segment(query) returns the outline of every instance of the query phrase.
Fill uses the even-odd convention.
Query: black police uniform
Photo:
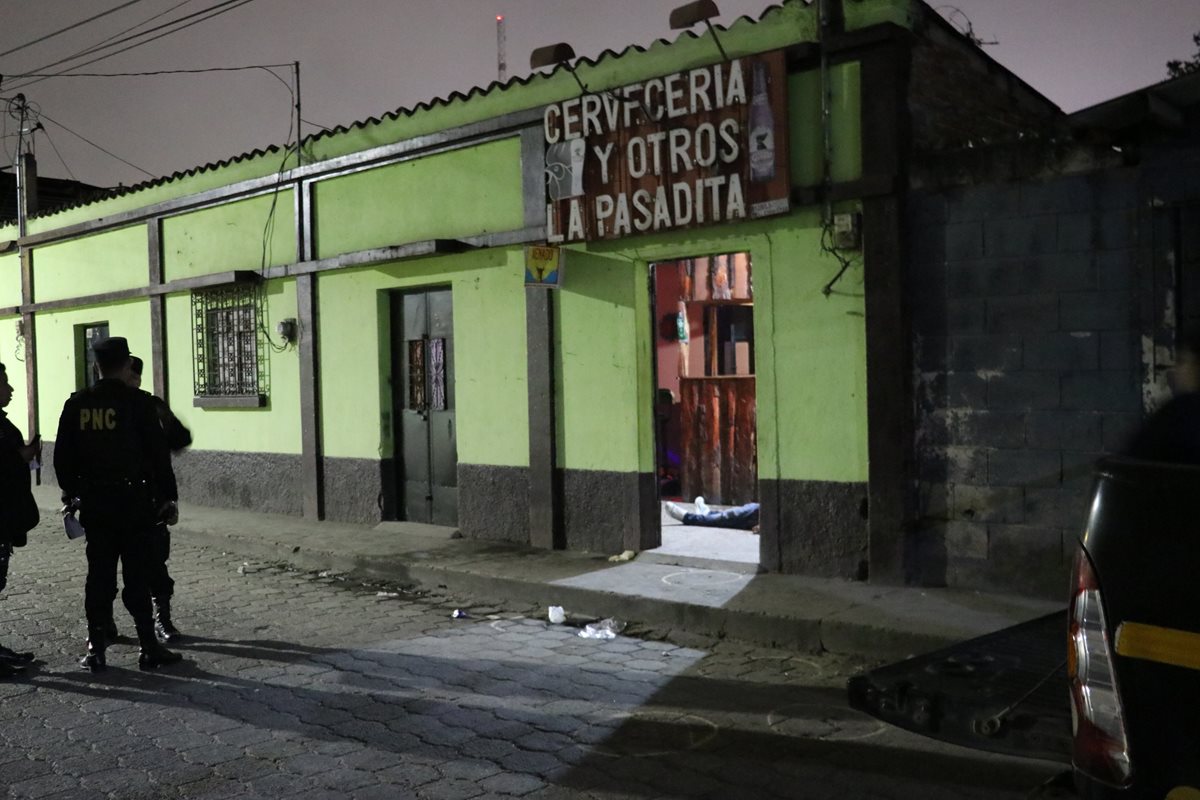
[[[156,634],[160,641],[174,641],[181,636],[172,619],[171,610],[174,582],[169,573],[167,562],[170,557],[170,530],[166,523],[160,521],[152,537],[149,583],[153,604]],[[192,444],[192,437],[190,432],[171,411],[167,403],[157,396],[142,391],[153,405],[166,438],[167,445],[172,453],[180,452]]]
[[[8,418],[4,411],[0,409],[0,592],[6,587],[10,561],[14,547],[25,546],[27,539],[27,532],[37,525],[39,516],[36,504],[32,495],[29,466],[19,450],[25,444],[22,434]],[[23,665],[33,660],[33,653],[19,653],[0,645],[0,678],[9,677],[21,671]]]
[[[156,635],[160,642],[175,642],[183,635],[174,625],[171,608],[174,586],[167,564],[170,557],[171,534],[167,522],[159,520],[151,537],[151,551],[148,563],[148,580],[152,601]],[[165,435],[168,447],[173,454],[180,452],[190,446],[193,440],[190,432],[173,413],[166,402],[157,396],[139,389],[154,406]],[[106,636],[110,642],[120,634],[114,620],[110,619],[106,625]],[[135,363],[134,371],[141,375],[140,365]],[[115,601],[116,590],[114,586],[113,597]]]
[[[155,636],[148,579],[152,534],[163,504],[178,499],[165,436],[154,407],[144,393],[115,378],[103,378],[92,387],[73,394],[65,403],[60,418],[54,452],[56,478],[68,502],[77,497],[80,503],[80,521],[87,532],[88,573],[85,592],[85,608],[88,624],[88,653],[82,665],[93,670],[105,668],[105,625],[111,620],[118,559],[122,563],[124,582],[122,600],[134,620],[142,651],[138,665],[147,670],[179,659],[161,646]],[[94,346],[128,356],[128,344],[119,337],[113,337]]]

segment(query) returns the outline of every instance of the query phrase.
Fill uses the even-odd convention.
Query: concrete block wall
[[[917,153],[940,152],[983,143],[1016,139],[1020,136],[1049,130],[1059,122],[1061,113],[1053,104],[988,57],[985,52],[937,24],[918,25],[918,35],[914,41],[908,103],[912,122],[912,143]]]
[[[1082,529],[1094,459],[1121,446],[1141,420],[1142,401],[1136,265],[1137,186],[1129,171],[1108,170],[1035,182],[997,183],[912,194],[910,203],[911,283],[909,289],[914,335],[917,524],[909,541],[908,568],[912,582],[1021,592],[1056,597],[1064,592],[1076,535]]]

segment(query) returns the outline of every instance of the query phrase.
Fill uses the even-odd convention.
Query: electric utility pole
[[[34,294],[32,260],[32,251],[23,241],[27,234],[28,216],[38,209],[36,161],[33,152],[33,134],[39,124],[33,124],[29,106],[23,94],[19,94],[9,103],[8,112],[18,120],[17,145],[14,167],[16,179],[18,228],[18,255],[21,272],[22,306],[28,307],[33,301]],[[23,309],[18,326],[18,334],[23,343],[26,378],[28,433],[31,439],[38,434],[38,407],[36,345],[34,333],[35,321],[32,311]],[[41,485],[40,467],[36,473],[36,482]]]
[[[17,94],[10,106],[10,113],[18,120],[17,144],[14,171],[16,176],[18,236],[23,238],[27,233],[27,219],[29,214],[37,211],[37,187],[36,162],[33,152],[33,132],[36,127],[30,125],[29,107],[24,94]]]
[[[503,14],[496,16],[497,30],[498,80],[502,83],[507,80],[506,45],[505,19]]]

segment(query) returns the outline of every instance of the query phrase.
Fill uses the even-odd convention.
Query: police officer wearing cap
[[[162,519],[175,519],[177,494],[166,438],[155,409],[146,394],[128,386],[131,361],[127,340],[119,336],[95,342],[93,349],[101,378],[95,385],[72,395],[65,403],[59,422],[54,455],[55,473],[67,504],[80,506],[80,522],[86,530],[88,571],[85,593],[85,608],[88,626],[87,652],[80,664],[95,673],[106,668],[106,625],[111,621],[118,561],[122,562],[124,581],[122,600],[134,620],[140,645],[139,668],[148,670],[179,661],[182,657],[166,648],[156,639],[148,579],[154,527]]]
[[[181,638],[182,634],[173,623],[171,607],[174,585],[167,566],[170,555],[170,532],[167,520],[160,520],[152,537],[152,549],[149,584],[153,603],[156,635],[161,642],[172,642]],[[164,400],[141,389],[143,366],[142,358],[131,356],[131,370],[128,379],[130,386],[145,395],[154,406],[160,423],[166,436],[167,444],[172,453],[178,453],[193,444],[191,433],[174,414]]]
[[[0,363],[0,592],[6,587],[10,561],[14,547],[23,547],[27,541],[27,532],[39,522],[39,513],[30,488],[30,463],[40,456],[40,438],[35,436],[33,441],[27,445],[20,431],[8,417],[3,409],[10,403],[13,396],[13,388],[9,382],[5,366]],[[35,657],[32,652],[18,652],[0,644],[0,678],[8,678],[19,674]]]

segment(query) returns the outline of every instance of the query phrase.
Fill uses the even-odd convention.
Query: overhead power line
[[[31,70],[29,74],[40,74],[45,70],[111,48],[132,42],[126,47],[99,55],[95,58],[66,68],[43,77],[36,77],[6,88],[10,91],[23,88],[51,77],[56,77],[68,73],[73,69],[77,69],[120,54],[178,32],[248,4],[254,0],[223,0],[204,9],[107,44],[94,46],[70,56]],[[142,38],[164,29],[169,29],[149,38]],[[186,24],[181,25],[185,20],[192,20]]]
[[[42,130],[51,147],[71,179],[78,181],[78,179],[70,168],[61,154],[49,133],[43,126]]]
[[[58,30],[0,53],[0,58],[32,46],[109,15],[140,2],[144,0],[129,0],[127,2]]]
[[[52,123],[67,132],[109,156],[141,172],[151,178],[160,177],[113,153],[105,148],[48,116],[44,113],[40,113],[38,118]]]
[[[192,0],[179,0],[181,1],[128,27],[114,33],[96,43],[96,46],[102,45],[127,34],[173,12],[177,9],[194,1]]]
[[[135,72],[87,73],[77,72],[53,73],[26,73],[8,76],[14,78],[48,78],[53,77],[72,78],[142,77],[175,74],[197,74],[219,72],[257,70],[262,70],[276,74],[270,71],[274,68],[291,68],[293,64],[264,64],[229,67],[159,70]]]

